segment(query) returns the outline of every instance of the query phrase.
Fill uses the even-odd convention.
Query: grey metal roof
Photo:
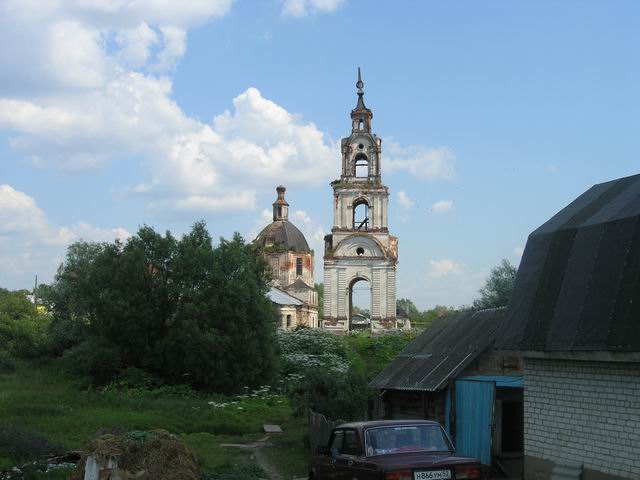
[[[267,293],[267,297],[273,302],[279,305],[293,305],[297,306],[305,304],[304,302],[275,287],[271,287]]]
[[[313,287],[310,286],[300,278],[297,278],[296,281],[286,287],[288,289],[298,289],[298,290],[302,289],[313,290]]]
[[[262,230],[253,242],[262,247],[269,247],[275,245],[279,245],[288,250],[303,252],[310,252],[311,250],[302,232],[297,227],[287,220],[278,220],[273,222]]]
[[[448,380],[455,377],[494,341],[504,318],[504,308],[475,311],[467,311],[439,318],[412,342],[380,373],[369,383],[369,387],[379,389],[413,390],[424,391],[437,391],[445,387]]]
[[[506,316],[504,333],[497,344],[497,348],[535,352],[582,352],[593,351],[616,352],[640,352],[640,174],[596,185],[584,193],[530,235],[520,265]]]

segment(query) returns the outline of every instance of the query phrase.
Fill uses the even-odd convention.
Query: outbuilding
[[[374,409],[374,417],[378,419],[426,419],[440,421],[450,435],[460,453],[479,458],[484,465],[494,465],[505,470],[520,469],[523,446],[523,397],[521,360],[518,355],[497,353],[494,348],[496,338],[500,335],[504,322],[505,308],[476,311],[470,310],[439,318],[403,350],[394,361],[370,382],[369,386],[380,391]]]
[[[579,478],[588,480],[640,479],[640,174],[596,185],[580,196],[530,235],[518,271],[512,296],[505,317],[505,330],[497,345],[506,355],[520,355],[524,358],[525,479]]]

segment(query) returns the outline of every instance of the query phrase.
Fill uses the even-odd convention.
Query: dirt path
[[[269,462],[268,456],[264,454],[264,449],[275,448],[274,444],[269,441],[270,437],[269,435],[253,443],[247,444],[223,444],[222,446],[229,448],[239,448],[251,451],[251,458],[264,470],[267,475],[267,480],[306,480],[307,477],[285,478],[277,469],[274,465]]]

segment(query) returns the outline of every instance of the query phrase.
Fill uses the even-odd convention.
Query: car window
[[[345,430],[343,445],[341,453],[347,455],[352,455],[356,456],[361,455],[361,450],[359,436],[357,430]]]
[[[452,448],[439,425],[395,425],[387,427],[378,427],[367,430],[365,435],[366,453],[368,456],[377,455],[381,455],[398,452],[419,451],[452,451]]]
[[[330,441],[329,448],[329,452],[333,452],[335,448],[340,454],[341,454],[343,441],[344,433],[342,430],[338,430],[334,432]]]

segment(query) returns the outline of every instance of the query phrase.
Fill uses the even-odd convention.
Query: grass
[[[265,436],[261,426],[266,423],[281,425],[285,433],[273,440],[277,447],[267,454],[277,468],[282,467],[285,474],[305,476],[308,455],[301,440],[306,430],[306,420],[293,418],[291,409],[285,397],[274,395],[262,395],[233,398],[214,395],[176,396],[155,394],[148,392],[100,392],[93,390],[80,390],[74,384],[74,379],[66,376],[53,364],[18,363],[16,372],[0,375],[0,429],[17,429],[37,433],[53,445],[60,445],[66,450],[80,449],[93,437],[98,429],[116,427],[125,431],[163,428],[178,436],[194,451],[203,470],[215,469],[227,465],[252,463],[249,451],[221,447],[222,443],[251,443]],[[7,469],[24,461],[0,446],[0,470]],[[208,402],[214,402],[225,406],[213,406]],[[48,475],[42,478],[65,478]]]

